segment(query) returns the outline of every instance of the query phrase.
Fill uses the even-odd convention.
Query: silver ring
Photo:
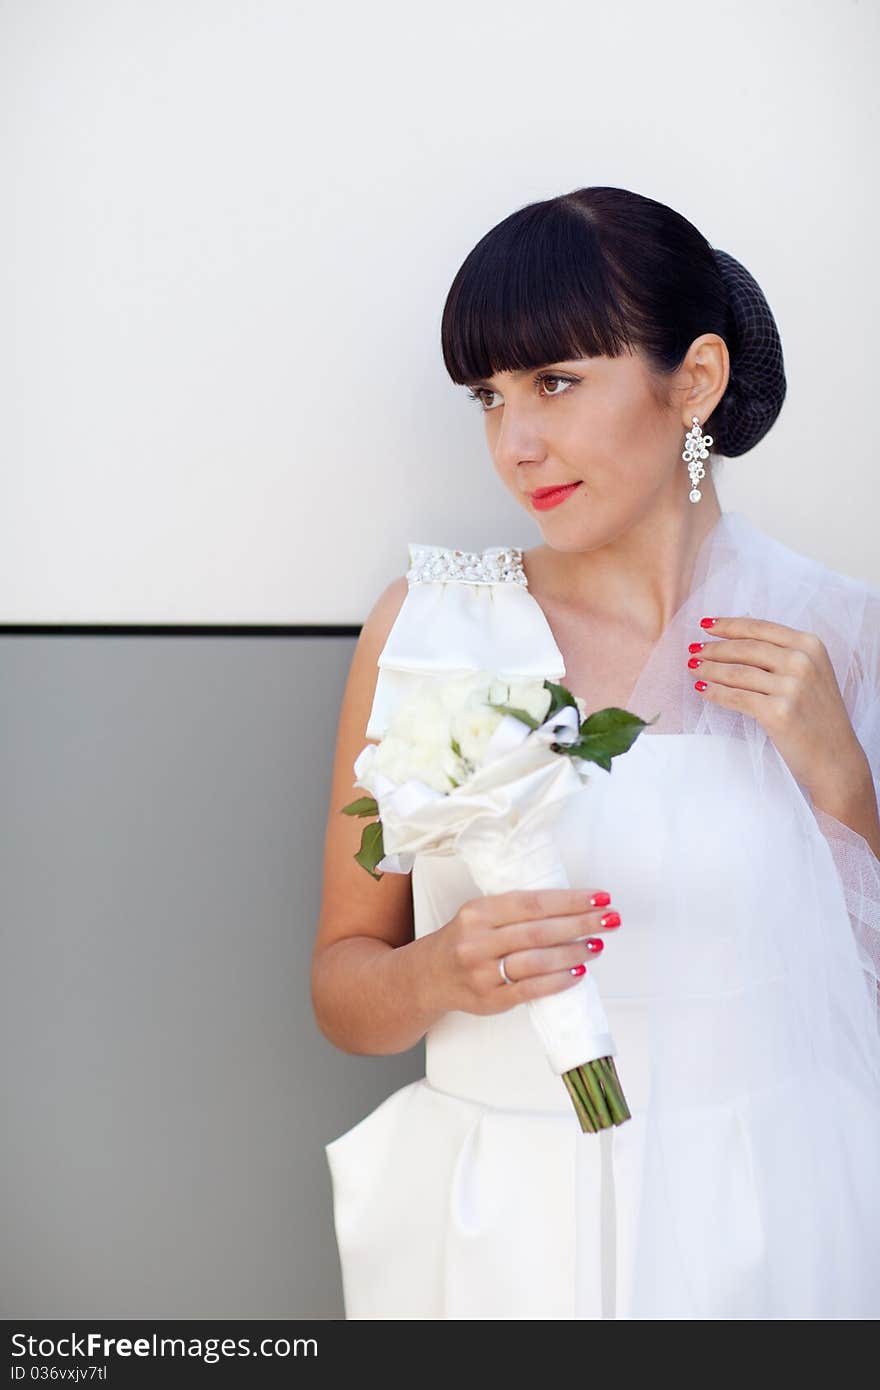
[[[506,973],[505,962],[506,957],[499,958],[499,968],[502,980],[506,984],[514,983]]]

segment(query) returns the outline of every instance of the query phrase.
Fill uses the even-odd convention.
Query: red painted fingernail
[[[699,621],[702,628],[711,628],[718,620],[716,617],[704,617]]]
[[[609,904],[611,900],[610,894],[603,890],[593,894],[590,900],[591,906],[604,906]]]
[[[702,660],[696,656],[692,656],[688,661],[688,667],[694,669],[698,668],[702,664]]]
[[[707,683],[703,680],[699,680],[694,684],[694,688],[699,691],[704,691],[707,687]]]
[[[570,973],[575,976],[582,976],[586,971],[586,964],[579,964],[570,968]]]
[[[597,953],[604,949],[604,942],[597,938],[587,938],[586,943],[586,948],[592,952]]]
[[[703,642],[693,642],[688,645],[688,652],[694,653],[702,650],[707,645]]]
[[[603,915],[600,919],[600,925],[604,928],[619,926],[621,921],[619,912],[613,911]]]

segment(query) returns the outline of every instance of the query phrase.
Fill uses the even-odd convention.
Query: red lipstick
[[[571,495],[576,488],[580,486],[580,481],[571,484],[555,487],[540,488],[529,494],[533,505],[538,510],[545,510],[554,507]]]

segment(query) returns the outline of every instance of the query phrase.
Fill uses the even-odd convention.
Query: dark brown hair
[[[445,303],[441,327],[442,354],[450,378],[459,385],[484,380],[497,372],[538,367],[567,359],[640,351],[656,380],[658,401],[671,403],[664,379],[677,371],[692,341],[703,333],[716,333],[725,340],[730,356],[730,378],[723,397],[701,428],[713,437],[712,455],[738,456],[755,446],[778,417],[786,392],[781,343],[773,315],[759,286],[744,267],[725,252],[716,251],[690,221],[664,204],[625,189],[597,185],[524,206],[503,219],[478,242],[456,274]]]

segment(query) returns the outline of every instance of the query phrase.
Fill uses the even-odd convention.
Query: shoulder
[[[361,634],[383,643],[399,615],[408,594],[409,584],[406,574],[400,574],[391,580],[377,596],[362,625]]]
[[[880,587],[830,565],[816,557],[799,551],[760,531],[759,536],[766,564],[762,580],[769,599],[783,611],[782,621],[793,627],[811,631],[820,637],[828,652],[842,688],[850,703],[861,685],[880,686]]]
[[[769,595],[776,592],[799,604],[805,613],[829,605],[844,606],[853,613],[862,614],[875,623],[880,612],[880,587],[843,571],[835,569],[817,557],[798,550],[763,530],[739,512],[726,512],[725,517],[726,532],[734,538],[742,569],[750,568],[755,581],[765,584]]]
[[[718,566],[715,587],[719,602],[734,605],[726,611],[745,613],[775,621],[802,632],[812,632],[821,640],[829,657],[851,716],[858,712],[871,691],[880,689],[880,588],[832,566],[813,555],[802,552],[766,532],[740,512],[725,512],[712,563]]]

